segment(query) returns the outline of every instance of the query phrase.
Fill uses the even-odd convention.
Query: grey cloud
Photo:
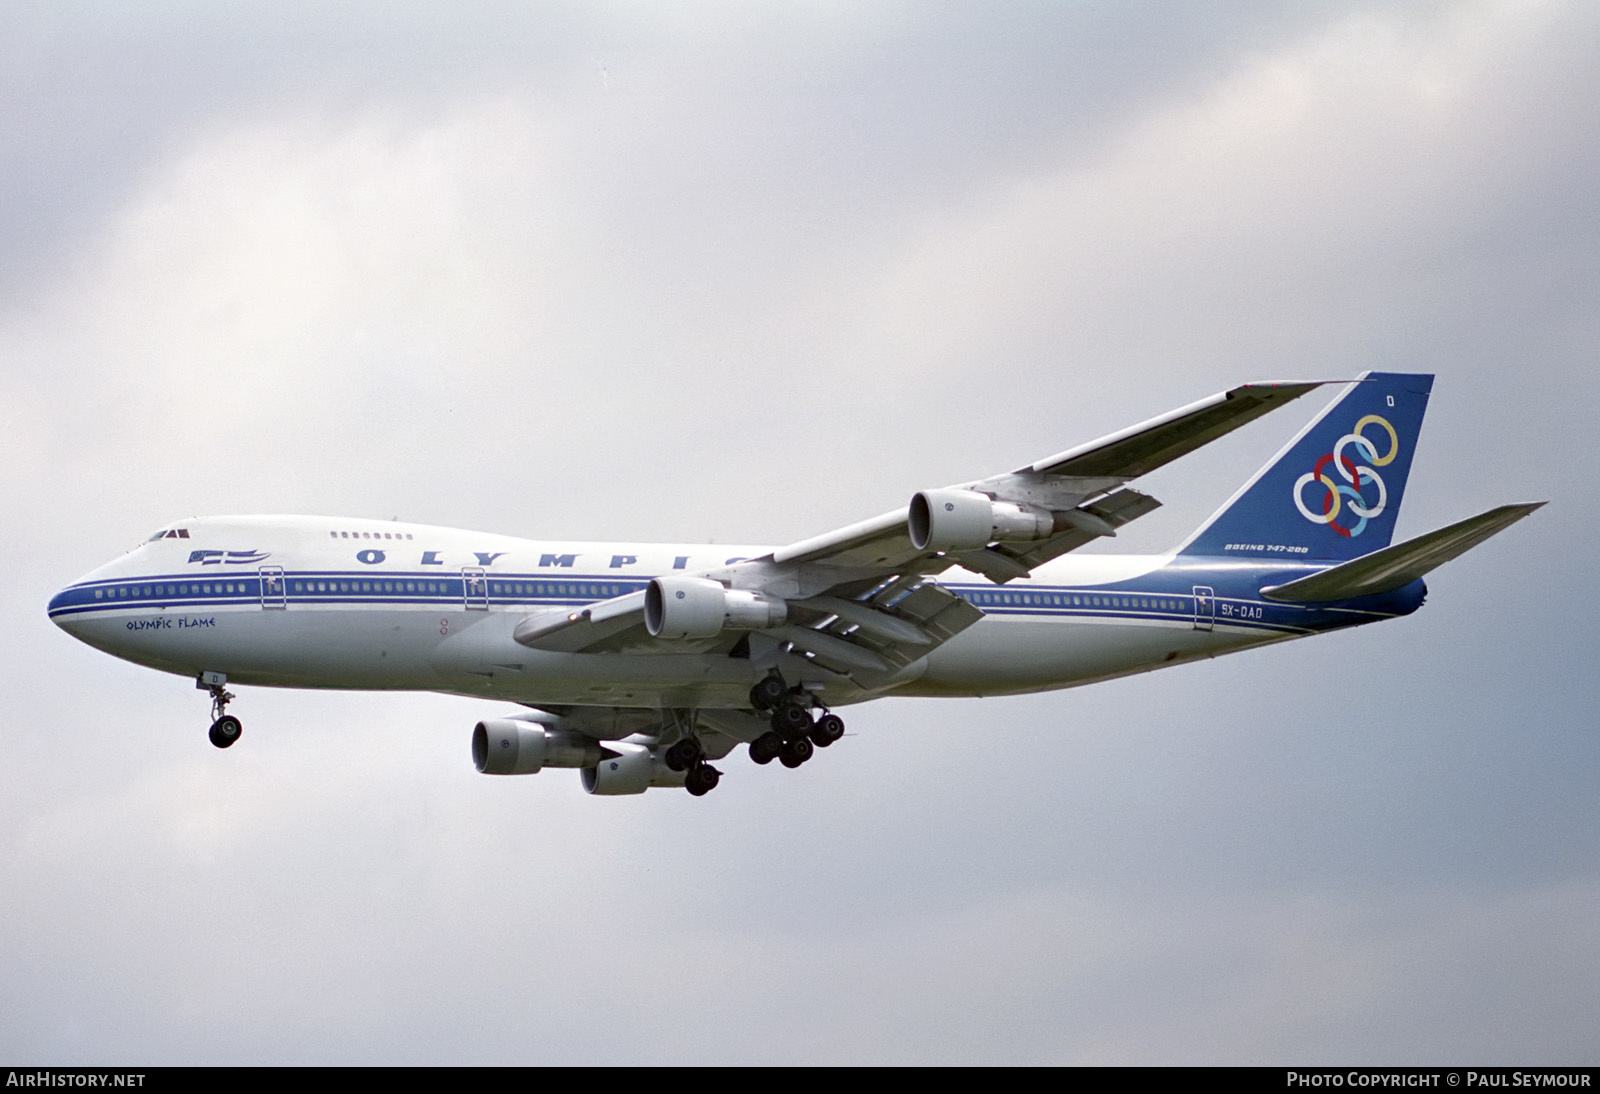
[[[1584,5],[1104,6],[818,8],[479,7],[328,16],[321,7],[20,16],[7,26],[0,148],[0,480],[8,511],[0,655],[10,667],[0,755],[0,1049],[12,1058],[68,1062],[985,1062],[1584,1061],[1596,1024],[1593,626],[1595,251],[1594,13]],[[798,773],[737,763],[711,798],[589,799],[564,772],[493,781],[470,770],[465,738],[484,706],[452,697],[251,691],[239,701],[250,733],[226,755],[204,744],[204,698],[189,685],[79,648],[43,618],[49,593],[175,515],[231,510],[353,512],[545,536],[779,541],[859,519],[925,487],[1010,467],[1247,379],[1347,376],[1369,366],[1440,373],[1401,528],[1412,535],[1503,502],[1550,498],[1540,514],[1433,576],[1427,608],[1402,621],[1066,693],[1003,700],[883,702],[851,713],[852,737]],[[1119,537],[1120,550],[1169,547],[1314,412],[1312,398],[1151,478],[1166,507]]]

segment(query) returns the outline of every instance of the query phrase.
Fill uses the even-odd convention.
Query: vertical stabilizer
[[[1269,557],[1329,561],[1347,561],[1389,546],[1433,380],[1432,375],[1367,372],[1312,422],[1178,549],[1181,554],[1232,557]]]

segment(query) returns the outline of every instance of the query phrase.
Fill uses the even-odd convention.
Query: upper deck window
[[[330,538],[359,539],[380,539],[409,540],[413,539],[413,533],[338,530],[329,530]]]

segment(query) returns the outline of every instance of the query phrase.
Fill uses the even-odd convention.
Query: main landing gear
[[[820,718],[814,718],[809,706],[816,704],[815,697],[800,688],[790,688],[775,671],[756,683],[751,689],[750,700],[754,708],[769,715],[771,729],[750,743],[749,754],[753,762],[764,765],[777,758],[786,768],[797,768],[812,757],[816,748],[826,748],[841,738],[845,728],[842,719],[826,710]]]
[[[686,777],[685,786],[689,793],[694,796],[702,796],[708,793],[719,784],[722,772],[703,761],[689,770]]]
[[[226,706],[236,696],[225,689],[226,675],[214,672],[202,672],[197,679],[197,688],[208,691],[212,699],[212,716],[214,720],[208,734],[211,744],[220,749],[230,748],[242,735],[242,724],[239,719],[225,713]]]
[[[663,759],[669,770],[687,772],[685,786],[692,796],[704,796],[718,785],[722,773],[706,761],[703,746],[697,737],[688,734],[666,750]]]

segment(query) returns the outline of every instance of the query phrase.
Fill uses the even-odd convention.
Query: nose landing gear
[[[219,749],[226,749],[236,742],[242,733],[242,723],[236,717],[229,715],[224,715],[217,718],[210,728],[208,735],[212,744]]]
[[[213,672],[201,672],[197,679],[196,687],[209,693],[212,700],[212,716],[214,720],[208,734],[211,743],[221,750],[232,746],[242,734],[242,724],[239,719],[225,713],[227,704],[236,696],[225,689],[226,678],[225,674]]]

